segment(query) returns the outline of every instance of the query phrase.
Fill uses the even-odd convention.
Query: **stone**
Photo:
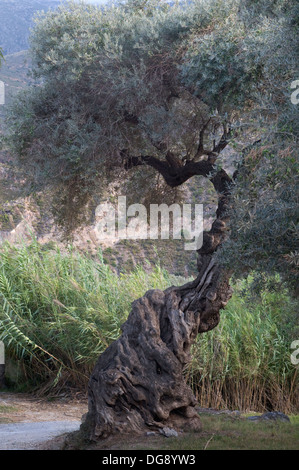
[[[164,427],[164,428],[160,430],[160,433],[166,437],[176,437],[178,436],[178,432],[175,430],[168,427]]]
[[[290,422],[290,420],[288,416],[281,412],[274,411],[272,412],[267,412],[259,416],[249,416],[247,419],[251,421],[275,421]]]

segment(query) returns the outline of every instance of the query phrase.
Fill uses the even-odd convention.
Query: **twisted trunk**
[[[231,296],[228,273],[221,272],[220,268],[215,261],[213,255],[226,236],[226,210],[228,205],[230,177],[221,169],[210,178],[219,195],[217,216],[210,231],[204,233],[202,249],[198,250],[198,275],[195,280],[180,287],[171,287],[165,290],[150,290],[141,298],[133,302],[131,313],[122,327],[122,333],[119,339],[110,345],[98,360],[90,379],[88,388],[89,406],[87,415],[81,429],[92,440],[108,437],[111,433],[142,432],[146,430],[156,430],[165,426],[177,429],[200,430],[200,422],[196,409],[196,400],[190,388],[183,377],[184,368],[190,360],[190,349],[198,334],[206,332],[216,327],[220,319],[220,310],[224,307]],[[172,168],[172,178],[180,181],[179,167],[175,175]],[[210,174],[211,169],[209,164],[207,170]]]

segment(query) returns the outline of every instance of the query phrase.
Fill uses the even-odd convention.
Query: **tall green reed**
[[[192,384],[199,402],[203,406],[234,409],[263,411],[275,409],[286,412],[298,410],[299,405],[297,368],[291,363],[290,354],[290,347],[292,339],[297,335],[298,329],[297,319],[295,314],[298,303],[290,298],[287,292],[283,290],[276,292],[264,291],[260,298],[253,297],[249,289],[244,289],[246,283],[239,281],[235,287],[235,292],[231,300],[222,312],[220,324],[214,330],[198,337],[192,351],[192,361],[186,370],[186,376]]]
[[[120,327],[127,317],[133,300],[143,295],[145,289],[166,287],[167,283],[162,270],[158,267],[150,274],[138,267],[130,274],[118,276],[104,263],[100,252],[98,262],[71,249],[63,252],[58,248],[46,250],[35,241],[29,246],[24,245],[16,247],[4,243],[0,253],[0,338],[5,344],[10,356],[24,365],[27,379],[50,386],[68,384],[75,387],[81,387],[85,385],[97,358],[120,333]]]
[[[71,248],[62,251],[59,247],[46,248],[34,241],[29,245],[13,246],[5,242],[0,249],[0,340],[4,341],[8,356],[22,367],[23,373],[21,381],[26,381],[43,393],[57,393],[62,389],[86,390],[87,382],[97,358],[120,333],[120,328],[129,314],[133,300],[143,295],[147,290],[155,288],[164,289],[173,284],[180,284],[182,280],[170,275],[158,265],[150,272],[138,266],[131,272],[118,275],[103,261],[101,251],[95,260]],[[223,312],[221,321],[217,328],[206,334],[199,336],[192,350],[192,361],[185,371],[186,377],[193,389],[201,406],[262,410],[274,408],[284,412],[298,408],[298,392],[297,370],[290,360],[290,345],[297,333],[295,311],[296,305],[284,290],[278,293],[264,292],[260,298],[254,300],[243,282],[236,283],[233,297]]]

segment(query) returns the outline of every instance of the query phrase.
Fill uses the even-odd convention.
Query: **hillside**
[[[32,19],[35,13],[39,10],[44,10],[46,11],[50,8],[54,8],[61,3],[57,0],[1,0],[1,10],[0,33],[0,47],[3,49],[4,55],[10,54],[28,49],[28,38],[30,33],[30,29],[33,24]]]
[[[27,86],[31,83],[30,76],[29,78],[28,74],[30,63],[30,59],[26,50],[10,54],[5,56],[5,60],[2,65],[0,69],[0,80],[4,82],[5,86],[5,104],[6,106],[10,104],[13,97],[19,91]],[[0,108],[0,130],[1,128],[1,122],[4,117],[6,107],[2,105]]]

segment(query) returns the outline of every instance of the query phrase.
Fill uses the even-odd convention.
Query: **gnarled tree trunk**
[[[122,327],[122,333],[119,339],[110,345],[98,360],[89,382],[88,391],[89,409],[81,429],[92,440],[103,438],[115,433],[142,432],[171,426],[176,429],[200,430],[200,421],[195,408],[196,401],[191,389],[186,383],[183,374],[184,368],[190,360],[190,349],[197,335],[213,329],[219,322],[220,317],[219,313],[231,296],[228,274],[221,271],[212,256],[225,237],[226,227],[226,211],[228,203],[230,177],[221,169],[211,179],[219,195],[217,216],[210,231],[204,233],[202,249],[198,250],[198,275],[195,280],[180,287],[171,287],[165,290],[150,290],[141,298],[133,302],[131,313]],[[180,185],[181,177],[174,180]],[[212,168],[206,168],[207,173]]]

